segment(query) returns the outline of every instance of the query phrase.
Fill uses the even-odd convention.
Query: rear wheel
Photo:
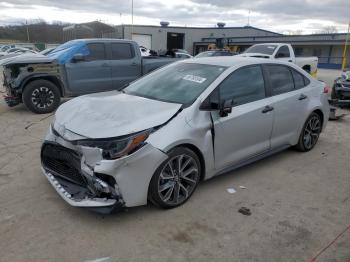
[[[41,79],[37,80],[31,82],[25,87],[23,92],[22,97],[23,102],[29,110],[35,113],[40,114],[49,113],[55,110],[59,106],[60,100],[60,94],[59,90],[56,85],[51,82],[46,80]]]
[[[302,69],[308,73],[311,74],[311,67],[308,65],[307,65],[302,68]]]
[[[316,144],[318,140],[321,131],[322,125],[321,119],[319,115],[317,113],[313,112],[306,121],[301,132],[298,143],[296,147],[299,151],[306,152],[311,150]]]
[[[198,156],[190,149],[183,147],[179,147],[170,151],[168,159],[163,162],[156,171],[151,180],[149,188],[149,200],[157,206],[164,208],[171,208],[179,206],[186,202],[191,196],[198,184],[200,179],[201,167]]]

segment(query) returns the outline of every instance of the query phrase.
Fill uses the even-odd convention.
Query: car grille
[[[45,143],[42,148],[41,156],[43,167],[48,170],[52,172],[54,176],[59,176],[72,182],[81,185],[86,185],[86,181],[82,175],[80,171],[80,155],[76,152],[72,150],[57,144]]]

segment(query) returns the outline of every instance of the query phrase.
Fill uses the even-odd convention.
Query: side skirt
[[[238,163],[223,169],[215,174],[214,176],[217,176],[231,171],[235,170],[252,163],[267,157],[282,151],[292,146],[288,145],[284,145],[271,150],[267,151],[263,153],[247,159],[242,161]]]

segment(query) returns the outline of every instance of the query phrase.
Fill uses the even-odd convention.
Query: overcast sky
[[[350,0],[289,0],[261,0],[255,1],[223,0],[134,0],[134,24],[144,24],[159,25],[159,21],[169,21],[171,25],[186,26],[213,26],[218,22],[225,22],[227,26],[243,26],[248,24],[248,17],[252,26],[283,33],[300,30],[304,33],[315,33],[327,26],[335,26],[339,32],[345,32],[350,18]],[[13,24],[26,19],[36,19],[41,18],[49,22],[58,21],[77,23],[98,20],[111,24],[131,24],[131,0],[29,0],[0,1],[0,24]]]

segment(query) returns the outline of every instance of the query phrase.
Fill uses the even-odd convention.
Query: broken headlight
[[[145,140],[149,137],[149,131],[145,131],[138,133],[123,138],[109,139],[92,139],[94,140],[87,139],[76,141],[77,145],[98,148],[102,149],[103,158],[108,159],[116,159],[122,157],[131,153],[135,151],[141,147],[145,144]]]

